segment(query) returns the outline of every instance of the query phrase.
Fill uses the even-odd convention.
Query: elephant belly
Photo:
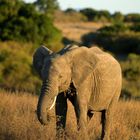
[[[120,80],[120,71],[115,65],[107,69],[107,66],[101,65],[104,67],[99,67],[101,68],[95,70],[93,74],[93,81],[91,95],[89,102],[89,108],[90,110],[99,111],[106,109],[107,109],[111,101],[114,96],[115,92],[119,86]]]

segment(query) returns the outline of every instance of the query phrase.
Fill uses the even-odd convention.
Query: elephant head
[[[66,53],[70,51],[77,48],[77,46],[75,45],[71,46],[69,45],[64,48],[57,53],[54,53],[50,50],[43,46],[39,47],[35,52],[33,58],[33,65],[36,70],[39,74],[40,75],[43,82],[42,85],[41,92],[38,103],[37,108],[37,113],[38,119],[42,124],[46,124],[47,122],[47,115],[49,110],[53,107],[55,103],[56,97],[58,94],[59,93],[68,89],[71,82],[71,71],[70,62],[68,58],[68,57],[65,56]]]

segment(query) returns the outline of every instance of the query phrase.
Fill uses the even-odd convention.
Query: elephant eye
[[[62,77],[62,75],[59,75],[60,80]]]

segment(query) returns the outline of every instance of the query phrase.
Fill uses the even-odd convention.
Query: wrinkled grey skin
[[[57,117],[60,116],[56,123],[57,127],[57,134],[60,135],[59,128],[65,128],[67,108],[67,98],[71,101],[74,107],[77,119],[78,128],[81,133],[83,138],[87,140],[88,139],[87,128],[87,124],[93,115],[94,112],[102,112],[102,134],[101,138],[104,140],[109,140],[110,131],[110,127],[113,113],[115,109],[115,107],[120,95],[122,79],[121,73],[121,69],[119,63],[109,54],[104,52],[96,47],[89,48],[72,45],[73,46],[68,46],[57,53],[53,53],[49,50],[43,47],[38,48],[35,53],[33,59],[33,65],[40,75],[43,81],[41,92],[38,103],[37,108],[37,114],[39,121],[43,124],[47,124],[47,114],[52,103],[53,103],[55,96],[57,96],[55,107]]]

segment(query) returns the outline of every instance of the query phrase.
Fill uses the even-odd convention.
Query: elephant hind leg
[[[121,90],[121,86],[119,84],[119,87],[118,87],[114,96],[107,110],[103,110],[102,113],[102,137],[100,137],[104,140],[110,140],[110,135],[111,125],[113,122],[113,116],[116,110],[117,103],[120,95]]]
[[[102,113],[101,120],[102,126],[102,130],[101,139],[104,140],[110,140],[110,135],[111,125],[113,120],[113,116],[115,109],[114,111],[115,107],[115,103],[113,101],[113,104],[112,102],[107,110],[103,110]]]
[[[101,140],[110,140],[110,126],[112,122],[112,115],[111,111],[107,110],[103,110],[105,111],[102,111],[102,129]]]

